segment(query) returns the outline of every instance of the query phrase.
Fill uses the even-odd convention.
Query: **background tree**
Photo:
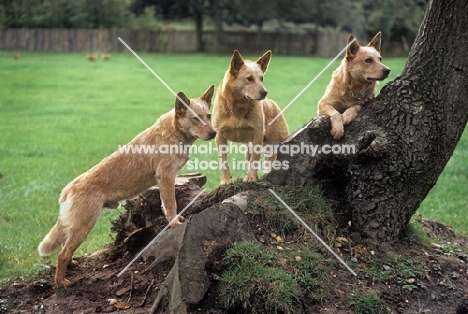
[[[250,1],[230,0],[100,0],[93,1],[87,0],[66,1],[62,0],[16,0],[0,0],[0,26],[7,28],[105,28],[138,26],[132,15],[147,14],[146,8],[154,8],[154,21],[161,20],[193,19],[197,38],[197,51],[204,51],[203,30],[204,20],[211,19],[214,23],[219,50],[223,51],[223,26],[236,23],[248,26],[255,24],[260,34],[266,20],[276,20],[280,23],[277,30],[290,31],[290,24],[286,27],[284,22],[295,22],[299,29],[303,23],[317,27],[329,27],[339,31],[352,32],[359,36],[370,37],[378,31],[382,31],[385,44],[391,41],[401,41],[408,46],[412,43],[423,15],[426,0],[417,0],[408,2],[403,0],[357,0],[353,1],[339,0],[322,1],[318,0],[298,0],[293,2],[284,0],[254,0]],[[156,25],[147,21],[144,25]]]
[[[0,0],[0,9],[2,21],[2,25],[6,27],[37,27],[39,22],[35,20],[35,15],[38,11],[40,2],[39,0],[30,0],[32,1],[20,0],[16,1],[12,0]]]
[[[68,8],[71,14],[70,21],[73,27],[88,28],[104,28],[121,27],[126,25],[128,15],[127,4],[124,0],[80,0],[78,1],[68,2],[69,4]],[[61,0],[53,0],[56,1],[63,1]]]
[[[393,1],[381,0],[362,0],[354,4],[353,13],[353,17],[358,20],[354,25],[354,31],[361,34],[365,37],[372,37],[378,31],[382,31],[383,37],[383,42],[398,41],[402,41],[407,44],[413,42],[424,15],[428,0],[417,0],[413,1],[397,0]]]
[[[156,15],[165,20],[175,19],[194,18],[195,26],[197,41],[197,51],[202,52],[204,51],[203,31],[204,17],[207,13],[210,6],[210,2],[206,0],[134,0],[130,6],[130,11],[138,15],[142,14],[147,7],[154,7]]]
[[[8,0],[0,0],[0,26],[11,28],[31,28],[35,27],[46,28],[83,28],[122,27],[126,25],[129,12],[127,8],[126,0],[95,0],[97,1],[85,0],[70,1],[62,0],[33,0],[29,1],[23,0],[14,1]]]

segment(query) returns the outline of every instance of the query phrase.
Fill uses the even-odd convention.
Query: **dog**
[[[55,225],[45,237],[38,247],[39,254],[43,256],[50,254],[62,244],[62,248],[58,256],[58,260],[55,277],[57,287],[66,287],[72,283],[64,277],[67,266],[71,264],[73,253],[86,238],[88,234],[95,224],[104,208],[115,209],[119,207],[119,201],[133,198],[154,185],[159,186],[163,210],[167,219],[171,223],[171,227],[178,227],[185,219],[181,216],[177,216],[177,206],[175,196],[175,182],[176,174],[189,159],[188,150],[182,149],[175,154],[149,153],[126,151],[119,149],[86,172],[76,178],[63,189],[59,198],[60,210],[59,216]],[[176,99],[174,109],[160,117],[155,124],[135,137],[126,147],[150,146],[162,148],[162,145],[176,145],[170,147],[186,147],[194,143],[196,139],[211,140],[217,135],[210,121],[210,110],[214,89],[212,84],[199,99],[188,99],[184,92],[179,92]]]
[[[348,48],[340,66],[333,73],[332,78],[323,96],[319,101],[318,106],[318,113],[330,116],[331,124],[331,134],[336,141],[344,136],[344,126],[353,121],[358,113],[367,102],[375,97],[376,87],[377,81],[381,81],[388,77],[390,69],[382,63],[382,59],[380,54],[381,48],[381,31],[375,35],[375,37],[365,46],[360,46],[354,36],[350,35],[348,39]]]
[[[216,142],[220,161],[221,179],[221,184],[230,184],[232,180],[227,161],[227,154],[226,149],[228,140],[249,145],[254,148],[266,145],[277,145],[289,135],[288,125],[277,104],[272,100],[266,98],[267,92],[263,83],[264,74],[267,70],[271,58],[272,52],[268,51],[255,62],[243,59],[239,51],[235,50],[232,56],[230,65],[216,93],[213,111],[213,125],[217,131]],[[243,182],[255,182],[259,179],[257,171],[260,167],[261,152],[255,149],[247,149],[246,158],[248,165],[248,172]],[[265,153],[265,165],[268,170],[276,159],[276,152],[272,152],[268,157]],[[276,119],[272,124],[268,125],[275,117]]]

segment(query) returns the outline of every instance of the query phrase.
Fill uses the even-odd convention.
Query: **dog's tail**
[[[70,211],[72,204],[72,198],[62,194],[60,201],[60,213],[57,221],[53,228],[49,232],[44,238],[42,242],[39,244],[38,249],[39,255],[44,256],[48,255],[52,253],[62,245],[63,245],[66,240],[66,227],[68,223]]]
[[[55,225],[44,238],[42,242],[39,244],[38,249],[39,255],[44,256],[48,255],[52,253],[63,244],[63,227],[60,222],[59,219]]]

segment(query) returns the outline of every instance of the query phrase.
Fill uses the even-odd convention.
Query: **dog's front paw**
[[[72,283],[67,279],[65,278],[61,278],[63,279],[56,279],[56,286],[59,288],[66,288],[70,286],[71,286]]]
[[[344,134],[344,128],[343,124],[333,124],[331,130],[331,134],[335,140],[338,140],[342,138]]]
[[[171,225],[169,225],[173,228],[180,226],[185,220],[186,219],[182,216],[178,215],[170,219],[169,218],[167,219]]]
[[[357,115],[357,112],[353,111],[346,111],[346,112],[342,114],[342,117],[343,125],[347,125],[353,121]]]
[[[230,184],[232,183],[232,179],[230,178],[228,179],[222,179],[220,183],[220,185],[225,185]]]
[[[243,180],[243,182],[256,182],[258,181],[258,177],[256,173],[254,174],[248,174]]]

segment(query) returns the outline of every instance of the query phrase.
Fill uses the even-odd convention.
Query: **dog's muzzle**
[[[216,137],[217,133],[215,130],[212,130],[208,133],[209,139],[212,139]]]

